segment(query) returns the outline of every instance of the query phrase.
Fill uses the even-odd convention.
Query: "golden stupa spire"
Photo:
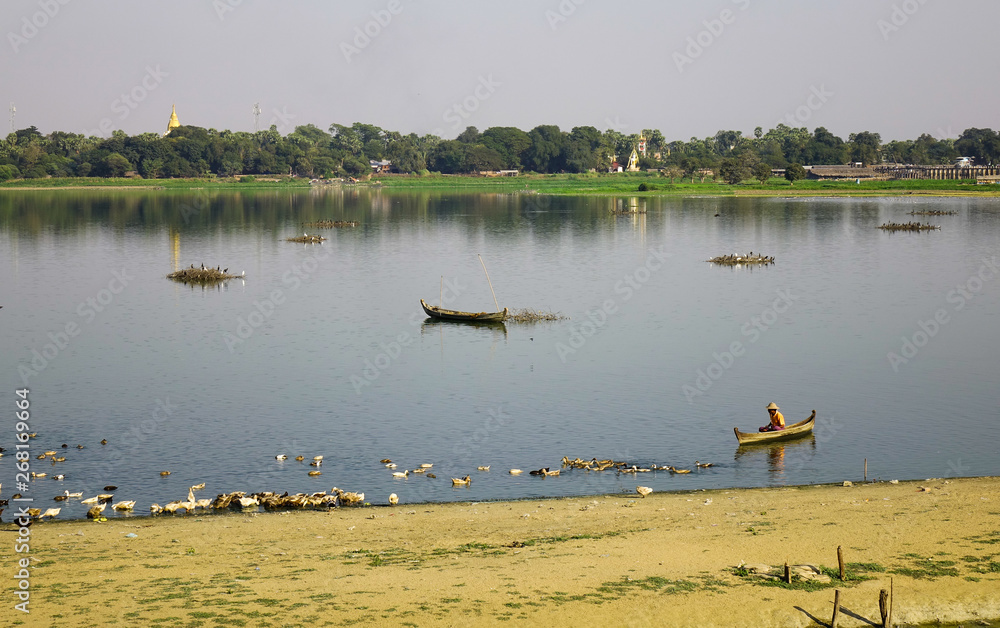
[[[181,126],[177,116],[176,111],[175,105],[172,105],[172,113],[168,123],[167,130],[164,136],[170,133],[172,129],[176,128]]]

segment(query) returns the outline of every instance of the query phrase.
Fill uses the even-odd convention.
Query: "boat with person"
[[[811,415],[806,419],[800,422],[788,426],[781,430],[761,432],[742,432],[737,428],[733,428],[740,445],[768,443],[790,440],[811,434],[815,425],[816,410],[813,410]]]
[[[420,299],[421,305],[427,315],[432,318],[451,321],[471,322],[480,323],[501,323],[509,316],[509,309],[504,307],[503,311],[493,312],[480,312],[476,313],[453,310],[431,305]]]

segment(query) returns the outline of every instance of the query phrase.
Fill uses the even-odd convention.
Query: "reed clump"
[[[744,255],[738,254],[732,254],[714,257],[707,261],[715,264],[731,266],[756,264],[759,265],[765,265],[774,264],[774,257],[750,253]]]
[[[219,268],[209,268],[201,267],[197,268],[192,265],[190,268],[173,272],[167,275],[168,279],[179,281],[183,283],[211,284],[216,283],[230,279],[243,277],[243,275],[233,275],[228,273],[228,268],[223,270]]]
[[[299,236],[295,237],[287,238],[286,241],[300,243],[319,243],[327,240],[327,238],[320,236],[316,235],[304,234],[303,236]]]
[[[512,309],[505,320],[509,322],[522,323],[528,323],[546,321],[551,321],[566,320],[570,318],[562,314],[527,308],[521,309]]]
[[[898,223],[890,222],[892,223],[885,223],[878,228],[889,231],[919,231],[940,229],[940,226],[936,226],[928,224],[922,224],[918,222]]]

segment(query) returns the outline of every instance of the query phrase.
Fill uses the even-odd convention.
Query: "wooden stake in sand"
[[[865,458],[864,461],[864,481],[867,482],[867,458]]]
[[[843,556],[842,546],[838,546],[837,551],[839,571],[839,577],[842,582],[845,578],[845,566]]]
[[[892,597],[892,589],[893,587],[892,578],[890,578],[890,590],[882,589],[880,590],[879,601],[879,605],[882,622],[882,628],[890,628],[892,624],[892,606],[893,602]]]
[[[784,565],[784,580],[787,584],[791,584],[791,573],[787,558]]]
[[[830,628],[836,628],[839,617],[840,605],[840,590],[836,588],[835,593],[833,613],[830,625]]]
[[[497,310],[497,313],[501,311],[498,304],[489,276],[484,263],[481,256],[477,254],[484,269],[484,273],[485,273],[489,284],[491,289]]]

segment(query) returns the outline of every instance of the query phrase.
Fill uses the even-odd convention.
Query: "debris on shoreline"
[[[877,228],[889,231],[913,231],[936,230],[941,227],[928,224],[922,224],[918,222],[910,222],[906,223],[885,223]]]
[[[214,268],[196,267],[192,264],[190,268],[173,272],[167,275],[167,278],[184,283],[212,284],[230,279],[245,278],[245,270],[241,275],[229,274],[229,269]]]
[[[549,312],[528,308],[521,309],[511,309],[505,320],[509,322],[522,323],[529,323],[545,321],[551,321],[566,320],[570,318],[560,313]]]
[[[927,215],[932,216],[951,215],[955,215],[958,213],[956,211],[948,210],[929,210],[927,211],[914,211],[908,212],[908,215]]]
[[[300,243],[319,243],[327,240],[327,238],[320,236],[316,235],[304,234],[303,236],[299,236],[295,237],[287,238],[286,241]]]
[[[758,254],[756,255],[751,252],[744,255],[734,254],[719,256],[707,260],[708,262],[721,265],[733,266],[754,264],[763,265],[775,264],[773,256],[765,256]]]
[[[339,228],[360,226],[360,221],[326,220],[316,221],[303,223],[303,226],[314,228]]]

